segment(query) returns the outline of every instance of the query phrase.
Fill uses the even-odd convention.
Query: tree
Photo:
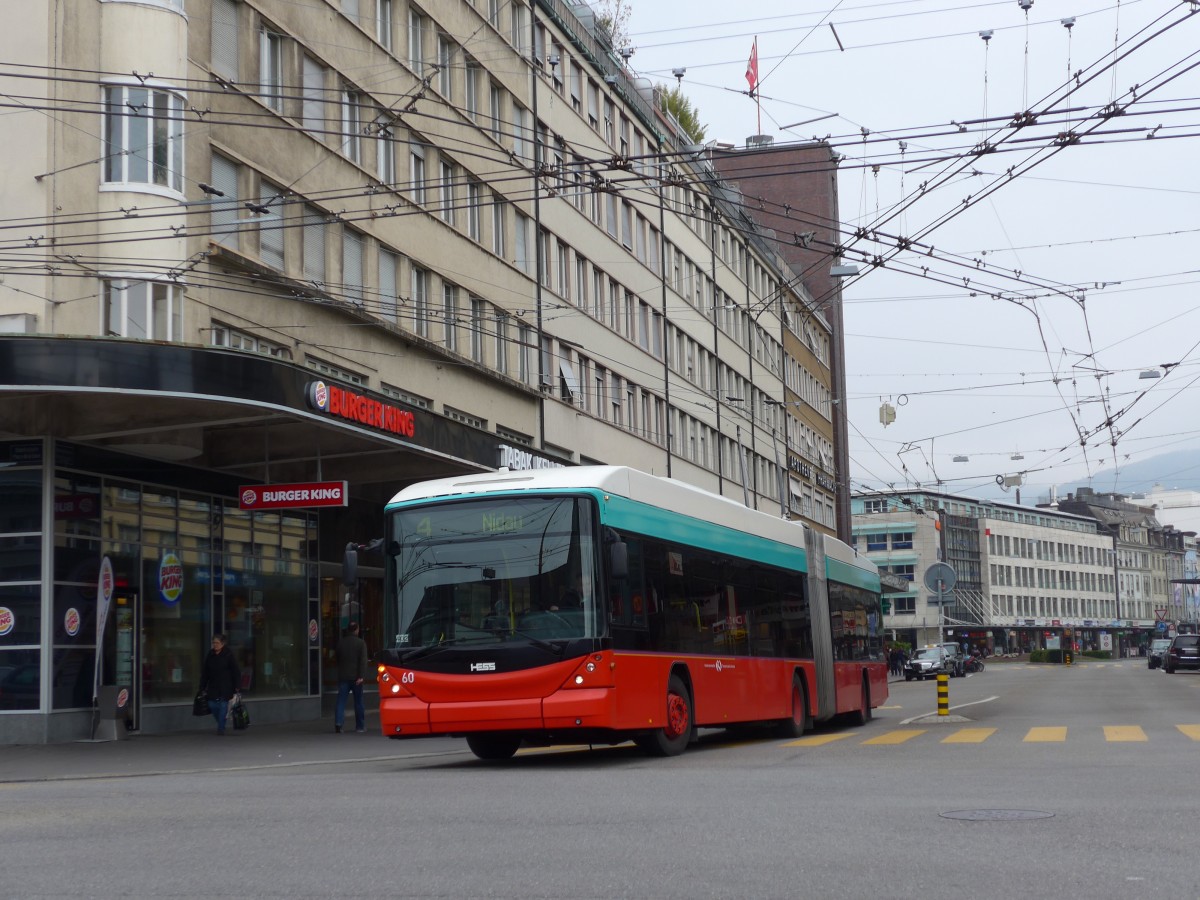
[[[629,46],[629,26],[632,10],[631,0],[600,0],[596,5],[596,15],[598,24],[607,31],[611,38],[613,47],[619,50]]]
[[[684,94],[680,84],[669,90],[663,90],[659,92],[660,104],[661,108],[672,115],[679,124],[687,136],[696,144],[703,144],[705,139],[708,126],[700,124],[698,111]]]

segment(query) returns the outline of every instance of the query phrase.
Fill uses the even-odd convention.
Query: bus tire
[[[777,731],[780,736],[786,738],[798,738],[811,729],[811,724],[806,691],[799,675],[794,675],[792,685],[791,697],[792,713],[790,717],[780,721]]]
[[[475,756],[482,760],[493,761],[507,760],[514,756],[521,743],[520,737],[512,735],[486,733],[468,735],[466,739],[469,748]]]
[[[694,728],[693,708],[691,698],[686,685],[679,675],[673,674],[669,677],[666,701],[666,723],[662,729],[638,737],[634,742],[649,755],[663,757],[676,756],[683,753],[691,739]]]
[[[872,719],[873,715],[872,709],[870,703],[870,691],[869,684],[865,676],[862,685],[861,697],[862,701],[862,708],[851,715],[851,721],[856,726],[863,726]]]

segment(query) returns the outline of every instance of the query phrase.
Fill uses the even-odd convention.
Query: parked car
[[[1163,657],[1162,665],[1167,674],[1174,674],[1177,669],[1191,669],[1200,670],[1200,635],[1192,634],[1180,634],[1173,638]]]
[[[1151,642],[1147,656],[1149,669],[1154,669],[1162,666],[1164,655],[1171,643],[1171,639],[1167,638],[1163,639],[1156,639]]]
[[[950,672],[951,665],[947,658],[945,649],[938,646],[924,648],[911,658],[905,667],[904,673],[906,681],[929,678],[941,674]]]
[[[948,671],[951,677],[964,677],[966,673],[966,657],[960,645],[952,642],[947,642],[936,645],[945,650],[948,662]]]

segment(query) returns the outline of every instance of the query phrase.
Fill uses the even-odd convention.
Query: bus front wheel
[[[473,734],[466,737],[469,749],[480,759],[491,761],[505,760],[514,756],[522,740],[516,736],[500,734]]]
[[[799,676],[794,676],[791,695],[792,711],[791,717],[780,722],[778,730],[781,737],[790,738],[798,738],[811,728],[806,692]]]
[[[663,729],[636,738],[635,743],[650,755],[667,757],[682,754],[690,741],[694,727],[691,699],[684,681],[677,675],[673,674],[669,677],[666,701],[666,720]]]

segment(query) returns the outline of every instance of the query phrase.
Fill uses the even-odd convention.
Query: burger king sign
[[[178,603],[184,588],[182,562],[175,553],[167,551],[163,555],[160,561],[159,576],[159,593],[164,603],[169,606],[173,606]]]

